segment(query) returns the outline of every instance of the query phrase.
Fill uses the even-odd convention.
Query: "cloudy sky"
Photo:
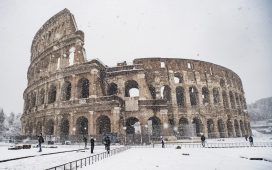
[[[23,92],[27,85],[27,69],[30,63],[30,52],[31,42],[38,29],[52,16],[64,8],[68,8],[74,15],[79,28],[85,32],[85,46],[88,59],[98,58],[107,65],[113,66],[118,62],[125,60],[131,62],[134,58],[145,57],[174,57],[204,60],[230,68],[241,77],[245,91],[247,102],[251,103],[260,98],[272,96],[272,0],[227,0],[223,1],[213,0],[192,0],[188,1],[176,0],[84,0],[77,1],[57,0],[46,0],[42,1],[36,0],[0,0],[0,107],[4,108],[4,112],[23,112]]]

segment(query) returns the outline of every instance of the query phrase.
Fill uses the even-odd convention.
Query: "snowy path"
[[[91,155],[90,150],[86,150],[85,152],[80,151],[78,152],[74,152],[62,153],[51,155],[46,155],[42,156],[39,154],[37,154],[37,148],[33,148],[29,150],[19,150],[20,152],[14,151],[13,153],[13,157],[19,157],[16,155],[27,155],[35,153],[37,156],[29,158],[7,162],[0,163],[0,170],[16,170],[37,170],[49,168],[62,164],[89,156]],[[54,149],[48,148],[44,148],[42,153],[47,153],[52,152],[53,149],[56,153],[62,150],[69,150],[68,148],[60,148]],[[96,146],[94,152],[94,154],[100,153],[105,151],[105,147],[103,146]],[[77,149],[79,149],[80,148],[71,147],[70,150]],[[113,149],[121,146],[112,146],[111,149]],[[7,155],[11,156],[10,153]],[[21,152],[25,152],[24,154]],[[4,155],[6,154],[2,154],[0,155]],[[4,151],[7,152],[9,151]]]
[[[169,169],[174,170],[197,170],[201,169],[208,170],[229,170],[233,169],[260,170],[268,170],[272,169],[272,163],[265,161],[257,161],[240,158],[241,155],[246,155],[250,157],[254,156],[263,157],[268,157],[272,158],[272,148],[240,148],[222,149],[194,148],[177,149],[171,148],[166,149],[158,148],[134,148],[129,150],[112,157],[103,160],[83,169],[84,170],[90,169],[95,170],[105,170],[109,169],[116,170],[160,170],[165,170]],[[189,154],[189,156],[185,155],[181,155],[184,153]]]

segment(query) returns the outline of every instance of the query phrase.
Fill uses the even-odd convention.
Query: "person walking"
[[[205,147],[205,141],[206,139],[204,135],[202,133],[201,137],[202,147]]]
[[[245,139],[247,142],[248,137],[249,136],[245,135]]]
[[[253,146],[253,137],[252,136],[248,136],[250,137],[248,138],[250,143],[250,146]]]
[[[165,148],[165,143],[163,137],[161,137],[161,140],[162,148]]]
[[[85,150],[87,147],[87,140],[86,136],[83,136],[83,140],[85,145]]]
[[[42,152],[42,146],[41,146],[43,142],[44,144],[44,138],[42,137],[42,133],[40,133],[40,135],[38,137],[38,143],[39,151],[37,152]]]
[[[91,146],[91,154],[93,154],[94,147],[94,143],[95,141],[93,137],[92,136],[90,140]]]
[[[104,144],[105,142],[105,148],[106,148],[108,155],[110,152],[110,146],[111,142],[109,136],[106,136],[105,140]]]

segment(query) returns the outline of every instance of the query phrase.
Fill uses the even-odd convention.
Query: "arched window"
[[[78,86],[79,98],[88,98],[89,96],[89,80],[85,78],[81,78],[78,83]]]
[[[171,102],[172,101],[171,96],[171,88],[167,85],[163,86],[161,88],[161,98],[167,101],[167,102]]]
[[[197,106],[198,104],[198,92],[196,88],[197,87],[191,86],[193,87],[189,87],[189,91],[190,97],[191,106]]]
[[[52,84],[49,89],[48,98],[48,103],[50,104],[55,102],[56,100],[56,96],[57,90],[55,85],[53,84]]]
[[[189,122],[187,118],[182,117],[182,118],[179,119],[179,123],[178,130],[180,136],[184,137],[188,137],[189,136],[188,132],[189,130],[188,129],[189,127],[188,126]]]
[[[235,101],[234,96],[232,92],[233,91],[229,91],[230,101],[232,110],[233,109],[235,109]]]
[[[54,123],[53,119],[51,119],[47,121],[45,127],[45,131],[46,135],[54,135]]]
[[[239,110],[240,107],[240,103],[239,98],[237,93],[235,93],[235,95],[236,105]]]
[[[108,88],[107,93],[109,95],[117,95],[118,91],[117,84],[113,83],[111,83]]]
[[[158,117],[154,116],[153,117],[149,117],[151,118],[147,119],[152,121],[152,135],[158,137],[161,135],[161,121]]]
[[[41,89],[39,93],[39,105],[40,105],[44,104],[45,90],[43,89]]]
[[[220,97],[218,88],[213,88],[213,100],[215,105],[219,103],[220,101]]]
[[[207,87],[203,87],[202,90],[202,95],[203,105],[205,106],[210,103],[209,95],[209,91]]]
[[[227,95],[225,91],[222,91],[223,103],[224,108],[227,109],[229,108],[229,105]]]
[[[218,129],[220,137],[221,138],[225,138],[226,137],[225,132],[225,125],[223,120],[221,119],[219,119],[218,122]]]
[[[215,137],[214,130],[214,123],[212,119],[208,119],[207,122],[208,136],[210,138],[211,138]]]
[[[183,83],[183,76],[179,73],[174,73],[174,81],[176,84],[181,83]]]
[[[135,126],[134,128],[135,123],[139,122],[140,121],[136,118],[134,117],[130,117],[126,119],[126,133],[129,134],[135,134]]]
[[[71,87],[72,87],[70,82],[69,81],[65,81],[63,85],[62,92],[62,100],[66,101],[69,100],[70,100],[71,96]]]
[[[139,97],[139,90],[138,83],[136,81],[132,80],[127,80],[129,81],[125,82],[125,97]]]
[[[79,135],[87,135],[88,133],[88,119],[86,117],[83,116],[79,117],[76,121],[76,134]]]
[[[201,133],[203,133],[203,129],[204,129],[203,125],[200,119],[196,117],[194,118],[192,123],[195,124],[196,134],[197,136],[201,136]]]
[[[176,98],[178,107],[183,108],[185,107],[185,99],[184,88],[182,87],[177,87],[176,90]]]
[[[155,87],[154,87],[151,85],[149,85],[149,89],[152,99],[156,99],[156,91]]]
[[[69,136],[69,130],[70,124],[68,119],[66,118],[62,118],[60,124],[60,136],[61,140],[67,140]]]
[[[31,95],[31,108],[35,107],[36,105],[36,92],[33,92]]]
[[[100,134],[107,134],[111,132],[111,122],[109,117],[104,115],[102,115],[98,117],[96,121],[96,125],[97,125],[96,130],[97,132],[95,133]]]

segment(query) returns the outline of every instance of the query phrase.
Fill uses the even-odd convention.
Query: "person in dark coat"
[[[84,135],[83,139],[85,146],[85,150],[87,147],[87,139]]]
[[[202,146],[205,147],[205,141],[206,139],[204,135],[202,133],[201,138]]]
[[[245,135],[245,139],[247,142],[248,137],[249,136]]]
[[[110,146],[111,142],[109,136],[106,136],[105,141],[104,140],[105,148],[106,148],[108,155],[110,152]]]
[[[40,135],[38,137],[38,143],[39,151],[37,152],[42,152],[42,148],[41,144],[44,143],[44,138],[42,137],[42,133],[40,133]]]
[[[94,143],[95,141],[93,137],[92,136],[90,140],[91,146],[91,155],[93,153],[94,147]]]
[[[253,146],[253,137],[252,136],[248,136],[250,137],[248,138],[250,143],[250,146]]]
[[[165,143],[163,137],[161,137],[161,140],[162,148],[165,148]]]

